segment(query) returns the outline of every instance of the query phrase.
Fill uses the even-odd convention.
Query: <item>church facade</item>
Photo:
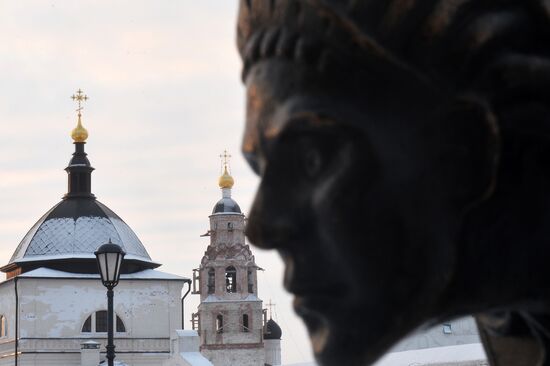
[[[115,332],[116,360],[121,365],[144,366],[180,366],[265,365],[264,331],[271,333],[264,321],[261,301],[257,297],[256,265],[249,248],[244,243],[245,216],[240,212],[216,212],[210,217],[211,227],[210,235],[219,244],[208,248],[202,265],[201,280],[200,330],[184,330],[182,307],[183,303],[182,292],[185,284],[191,285],[191,279],[159,271],[160,264],[153,261],[142,243],[130,227],[108,207],[97,200],[91,189],[92,168],[85,151],[87,132],[81,124],[81,102],[88,98],[80,90],[72,97],[79,102],[77,127],[72,132],[75,150],[66,170],[68,175],[68,191],[60,202],[42,216],[24,237],[8,263],[0,268],[7,277],[0,284],[0,365],[29,365],[96,366],[105,362],[105,347],[107,340],[106,288],[101,284],[94,253],[98,247],[110,241],[118,245],[126,252],[119,283],[115,290],[113,323]],[[229,349],[229,357],[220,357],[221,349]],[[226,198],[227,191],[223,189],[223,203],[232,198]],[[232,180],[228,173],[219,180]],[[225,260],[217,256],[217,252],[224,252]],[[216,274],[209,278],[212,268]],[[235,254],[228,259],[228,251]],[[278,359],[280,365],[280,345]]]
[[[82,347],[101,347],[96,354],[98,362],[106,344],[107,318],[105,289],[97,276],[83,273],[78,274],[41,267],[12,278],[0,284],[0,304],[5,320],[4,324],[6,331],[0,346],[0,365],[81,365]],[[174,330],[181,328],[181,315],[178,311],[183,283],[183,278],[153,270],[145,270],[130,274],[124,274],[116,290],[115,305],[115,339],[117,358],[130,365],[161,365],[171,357],[171,345],[175,337]]]

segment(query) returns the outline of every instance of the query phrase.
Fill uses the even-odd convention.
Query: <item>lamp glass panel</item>
[[[99,253],[101,254],[97,254],[97,256],[101,273],[100,272],[101,276],[103,282],[107,281],[106,264],[106,253]]]
[[[121,254],[119,254],[118,257],[118,261],[116,269],[116,278],[117,282],[120,276],[121,264],[123,259],[123,255]]]
[[[107,278],[109,282],[113,282],[116,281],[116,273],[119,262],[120,253],[107,253],[107,273],[108,277]]]

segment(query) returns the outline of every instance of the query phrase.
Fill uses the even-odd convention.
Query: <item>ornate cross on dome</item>
[[[224,153],[220,155],[219,154],[221,161],[222,159],[222,169],[224,168],[228,169],[229,167],[229,161],[231,157],[230,153],[229,155],[227,151],[228,150],[224,150]]]
[[[273,308],[277,304],[273,303],[272,302],[271,298],[268,303],[265,305],[268,306],[270,315],[270,318],[272,318]]]
[[[76,110],[79,114],[80,116],[80,113],[83,108],[81,105],[81,103],[87,101],[88,99],[87,94],[86,96],[80,88],[79,88],[76,93],[71,96],[72,99],[78,103],[78,107]]]

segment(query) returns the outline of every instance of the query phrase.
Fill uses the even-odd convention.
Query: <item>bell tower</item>
[[[231,190],[234,184],[234,180],[230,173],[229,156],[226,151],[222,156],[222,174],[219,179],[219,186],[222,192],[222,197],[216,204],[210,217],[210,228],[204,236],[208,236],[210,241],[199,268],[195,271],[194,280],[195,293],[200,295],[200,303],[197,313],[193,315],[193,326],[199,330],[201,342],[201,353],[216,366],[229,366],[233,365],[250,366],[263,366],[265,362],[263,335],[263,321],[262,300],[258,299],[257,278],[257,266],[249,246],[245,242],[245,217],[237,203],[231,198]]]

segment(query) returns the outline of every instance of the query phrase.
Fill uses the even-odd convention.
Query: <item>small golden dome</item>
[[[227,166],[224,166],[224,171],[222,175],[220,176],[219,180],[219,184],[220,188],[232,188],[234,184],[234,180],[230,174],[228,173]]]
[[[77,126],[72,130],[71,135],[72,139],[76,142],[85,142],[88,137],[88,131],[82,126],[80,113],[79,112]]]

